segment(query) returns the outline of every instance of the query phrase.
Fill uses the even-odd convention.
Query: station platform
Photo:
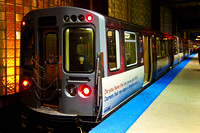
[[[197,54],[192,54],[186,59],[143,91],[123,106],[102,122],[88,133],[151,133],[189,133],[196,133],[200,132],[200,67]]]

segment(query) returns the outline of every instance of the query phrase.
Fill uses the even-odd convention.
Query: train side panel
[[[144,78],[144,66],[141,66],[134,69],[127,71],[123,73],[107,77],[103,78],[102,81],[102,90],[103,90],[102,94],[103,100],[102,111],[102,115],[105,115],[116,106],[132,94],[140,88],[142,87]]]
[[[142,35],[139,31],[142,31],[142,28],[134,25],[121,22],[111,18],[106,18],[107,36],[107,59],[108,57],[107,64],[107,68],[108,76],[102,77],[102,110],[101,114],[104,119],[107,115],[111,113],[121,105],[130,99],[136,91],[142,88],[144,79],[144,70],[143,47],[141,43]]]
[[[166,73],[168,69],[169,71],[170,66],[169,59],[170,58],[166,57],[165,58],[157,60],[157,66],[156,77],[158,77],[165,73],[165,71]]]
[[[170,55],[171,57],[170,53],[171,55],[170,50],[170,49],[169,45],[170,47],[168,40],[169,42],[168,38],[167,38],[162,34],[158,35],[155,36],[156,46],[156,53],[157,57],[155,61],[156,61],[156,70],[153,71],[156,71],[156,78],[158,78],[168,71],[170,68],[172,59],[171,61],[170,57],[171,59]]]

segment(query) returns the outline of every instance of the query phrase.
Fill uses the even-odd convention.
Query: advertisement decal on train
[[[107,77],[103,78],[102,81],[102,88],[103,94],[102,92],[103,98],[102,115],[105,115],[110,110],[116,106],[125,99],[132,94],[137,90],[142,87],[144,78],[144,66],[143,66],[136,68],[123,73]]]

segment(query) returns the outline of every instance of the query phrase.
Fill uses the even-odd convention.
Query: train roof
[[[152,29],[150,29],[150,28],[135,24],[125,21],[114,18],[108,16],[104,16],[105,18],[106,23],[106,27],[116,29],[121,29],[129,31],[139,32],[144,34],[147,35],[165,36],[167,34],[169,37],[169,34],[165,33],[163,33],[159,31]]]
[[[57,7],[41,9],[33,10],[28,13],[24,18],[28,17],[28,18],[32,16],[50,16],[54,15],[57,16],[58,14],[62,14],[66,12],[67,13],[68,13],[70,9],[70,13],[73,14],[77,14],[76,11],[79,10],[79,12],[84,11],[82,12],[87,12],[95,15],[99,17],[104,17],[105,19],[106,27],[116,29],[122,29],[124,30],[137,32],[141,32],[148,35],[152,35],[163,34],[164,37],[164,33],[163,33],[159,31],[153,30],[143,26],[135,24],[125,21],[114,18],[98,13],[94,11],[89,10],[77,7],[66,6],[64,7]],[[49,15],[50,14],[52,15]]]
[[[64,7],[57,7],[49,8],[39,9],[33,10],[26,14],[23,19],[31,18],[31,17],[33,18],[49,16],[56,16],[58,18],[62,18],[66,15],[74,15],[78,16],[82,14],[82,15],[93,14],[93,15],[98,17],[100,18],[104,17],[104,16],[96,12],[89,10],[77,7],[66,6]]]

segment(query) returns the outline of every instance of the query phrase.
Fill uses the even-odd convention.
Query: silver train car
[[[93,11],[74,7],[55,7],[57,8],[44,9],[31,11],[23,18],[21,26],[21,47],[20,92],[21,100],[24,106],[23,111],[23,119],[32,125],[39,125],[43,124],[52,127],[64,124],[70,126],[75,125],[81,126],[96,125],[107,117],[117,109],[132,98],[139,92],[172,68],[188,56],[188,44],[181,40],[177,36],[172,37],[165,33],[162,33],[139,26],[102,15]]]

